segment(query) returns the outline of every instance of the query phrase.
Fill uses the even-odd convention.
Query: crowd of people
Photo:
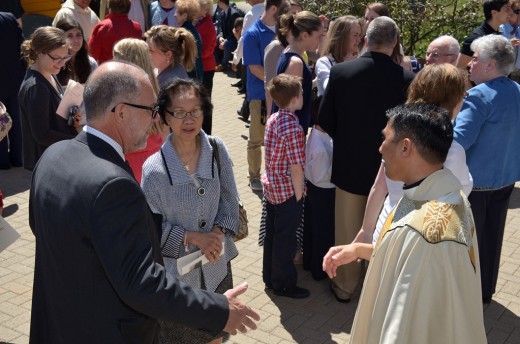
[[[212,0],[108,0],[108,15],[102,21],[89,6],[91,0],[66,0],[50,26],[40,27],[24,42],[15,16],[0,11],[0,31],[10,33],[4,57],[10,67],[0,85],[0,100],[12,115],[14,127],[0,144],[0,169],[22,166],[33,173],[29,220],[37,241],[30,342],[222,343],[223,336],[256,328],[257,313],[238,299],[248,285],[233,286],[232,261],[239,253],[234,241],[239,229],[239,200],[231,158],[222,139],[212,136],[214,72],[236,73],[240,93],[246,93],[239,115],[250,123],[246,154],[250,189],[263,195],[259,242],[263,247],[262,275],[266,292],[289,298],[308,298],[310,291],[297,285],[297,263],[318,280],[330,278],[330,292],[340,304],[360,296],[351,336],[351,343],[451,342],[486,343],[482,305],[490,303],[495,292],[508,205],[516,181],[520,181],[520,84],[520,0],[484,0],[484,23],[468,35],[461,45],[453,36],[441,35],[430,42],[422,67],[414,56],[405,56],[400,41],[400,31],[384,3],[367,3],[364,18],[346,15],[331,18],[305,10],[298,0],[250,0],[251,10],[245,13],[228,0],[218,0],[215,12]],[[84,91],[80,101],[65,109],[61,103],[78,83]]]

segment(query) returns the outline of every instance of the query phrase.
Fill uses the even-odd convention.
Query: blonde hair
[[[177,0],[175,3],[176,11],[180,14],[182,14],[186,13],[187,15],[187,20],[189,21],[193,21],[197,16],[200,10],[200,5],[198,0]]]
[[[172,51],[173,59],[172,63],[179,63],[184,66],[185,69],[189,71],[194,69],[198,51],[195,39],[193,35],[190,32],[183,28],[176,28],[165,25],[156,25],[149,29],[144,35],[147,40],[151,39],[157,48],[164,52]]]
[[[143,69],[147,74],[152,85],[152,87],[156,95],[158,95],[160,90],[159,84],[154,72],[147,44],[141,40],[133,38],[125,38],[116,43],[113,49],[113,60],[119,62],[128,63],[132,63]],[[160,123],[155,122],[152,127],[151,134],[157,134],[162,131],[160,127]]]
[[[209,12],[207,13],[211,13],[213,8],[213,1],[211,0],[199,0],[199,3],[200,7],[205,9]]]
[[[113,60],[121,62],[130,62],[142,68],[148,75],[155,93],[158,94],[160,89],[159,84],[155,75],[147,45],[145,42],[139,39],[131,38],[125,38],[116,43],[113,49]]]
[[[25,40],[21,46],[21,57],[24,58],[29,66],[35,62],[39,54],[45,54],[62,47],[66,45],[66,37],[65,32],[58,28],[46,26],[45,27],[41,27],[35,30],[31,36],[31,40]]]
[[[325,55],[331,54],[332,56],[338,63],[343,61],[343,59],[348,52],[350,40],[350,33],[354,25],[358,25],[362,30],[362,26],[360,23],[358,18],[348,15],[350,16],[343,16],[339,18],[334,21],[330,30],[328,42],[325,49]],[[348,36],[348,40],[344,39]]]

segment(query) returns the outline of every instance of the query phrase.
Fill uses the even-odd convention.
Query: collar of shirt
[[[119,154],[123,161],[126,161],[123,151],[122,147],[114,140],[110,137],[102,132],[94,128],[87,125],[85,125],[82,130],[97,137],[104,141],[114,148],[118,154]]]
[[[295,119],[297,122],[298,120],[298,118],[295,113],[290,111],[286,109],[280,108],[279,111],[278,111],[280,115],[289,115]]]

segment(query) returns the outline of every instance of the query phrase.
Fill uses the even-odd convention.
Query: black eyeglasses
[[[436,59],[440,57],[449,56],[453,56],[457,54],[443,54],[431,52],[427,51],[426,54],[427,58],[428,56],[432,56],[432,58]]]
[[[516,10],[511,11],[515,14],[519,15],[520,13],[520,9],[516,9]]]
[[[159,109],[159,107],[158,105],[150,106],[141,105],[124,102],[121,102],[121,103],[132,107],[151,111],[152,120],[153,119],[155,119],[157,117]],[[111,111],[111,112],[115,112],[115,105],[114,107]]]
[[[48,57],[55,63],[59,63],[61,62],[65,63],[69,61],[72,57],[73,56],[69,55],[65,57],[54,57],[48,53],[47,52]]]
[[[183,110],[173,111],[174,112],[166,110],[163,110],[172,116],[178,119],[184,119],[188,114],[191,115],[192,118],[199,118],[202,114],[203,116],[203,110],[199,109],[196,109],[189,112]]]

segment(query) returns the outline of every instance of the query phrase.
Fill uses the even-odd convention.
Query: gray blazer
[[[219,177],[216,161],[212,161],[212,154],[213,150],[205,133],[201,130],[200,138],[201,142],[201,152],[196,173],[194,177],[200,185],[195,184],[193,178],[189,175],[171,143],[171,134],[163,145],[160,151],[148,158],[143,167],[142,187],[152,211],[163,216],[161,247],[167,271],[194,287],[201,287],[200,268],[179,277],[177,266],[177,259],[187,254],[184,249],[183,242],[184,232],[189,231],[209,232],[214,225],[227,229],[225,239],[225,253],[215,264],[204,264],[201,268],[207,291],[214,291],[227,274],[227,262],[239,255],[233,240],[239,228],[239,214],[238,195],[232,168],[232,162],[225,146],[221,139],[216,138],[219,149],[221,168],[221,173]],[[202,187],[206,190],[203,196],[197,194],[198,187]],[[196,246],[190,245],[190,253],[199,250]]]

